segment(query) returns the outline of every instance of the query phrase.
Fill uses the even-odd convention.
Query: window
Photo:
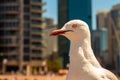
[[[37,47],[41,47],[43,45],[40,43],[32,43],[33,46]]]
[[[28,15],[24,15],[24,20],[27,20],[27,22],[30,18],[30,16]]]
[[[112,17],[115,18],[119,18],[120,16],[120,11],[114,11],[116,12],[112,12]]]
[[[30,23],[29,22],[25,22],[24,25],[24,27],[26,30],[30,28]]]
[[[32,2],[42,2],[42,0],[32,0]]]
[[[16,15],[12,14],[0,14],[0,19],[18,19],[18,17]]]
[[[8,44],[6,43],[12,43],[12,40],[10,39],[4,39],[4,43]]]
[[[4,35],[12,35],[10,36],[14,35],[17,35],[17,32],[16,31],[12,31],[6,30],[5,32],[4,30]]]
[[[30,42],[30,40],[28,39],[24,39],[24,44],[29,44]]]
[[[0,9],[0,11],[18,11],[19,10],[19,6],[1,6]]]
[[[0,0],[0,3],[9,3],[16,2],[18,0]]]
[[[24,0],[24,4],[30,4],[30,0]]]
[[[4,44],[4,39],[0,39],[0,44]],[[1,48],[0,47],[0,49],[1,49]]]
[[[32,9],[34,9],[41,10],[42,8],[38,6],[33,6],[32,4]]]
[[[24,47],[24,51],[25,53],[29,53],[30,49],[29,47]]]
[[[4,8],[2,7],[0,7],[0,11],[4,11]],[[1,1],[2,0],[0,0],[0,1]]]
[[[33,35],[32,34],[32,38],[36,40],[41,40],[42,39],[41,36]]]
[[[30,57],[28,55],[24,55],[24,61],[29,61],[30,59]]]
[[[6,0],[6,2],[14,2],[18,0],[16,0]]]
[[[32,53],[35,54],[41,54],[43,52],[40,50],[32,50]]]
[[[40,32],[43,31],[39,28],[32,28],[32,31],[35,32]]]
[[[4,35],[4,31],[2,30],[0,30],[0,36],[3,36]]]
[[[41,17],[42,15],[38,13],[32,13],[32,17]]]
[[[19,9],[19,7],[17,6],[8,6],[4,7],[4,6],[0,8],[4,8],[3,9],[2,11],[15,11],[13,10],[18,11]],[[2,9],[0,9],[0,10],[1,10]]]
[[[36,24],[40,25],[41,23],[41,21],[38,21],[32,20],[32,24]]]
[[[30,13],[30,8],[28,7],[24,7],[24,12],[28,13],[29,11]]]
[[[42,60],[42,58],[40,57],[32,57],[32,60]]]
[[[31,34],[30,33],[29,31],[24,31],[24,36],[27,37]]]
[[[19,23],[20,22],[6,22],[5,24],[4,22],[4,27],[18,27]]]
[[[2,22],[0,22],[0,27],[3,27],[4,25],[4,23]]]

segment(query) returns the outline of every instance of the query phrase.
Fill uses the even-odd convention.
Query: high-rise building
[[[107,23],[108,19],[107,21],[108,17],[108,13],[110,12],[106,11],[98,11],[96,15],[96,21],[97,25],[96,28],[97,26],[96,30],[93,30],[92,33],[92,47],[96,57],[102,60],[102,65],[107,68],[109,67],[105,66],[109,64],[108,49],[108,37],[107,33],[108,33],[107,29],[107,25],[108,21]]]
[[[107,22],[106,24],[107,19],[108,11],[98,11],[96,16],[97,24],[97,29],[99,29],[99,30],[103,28],[106,28],[107,26]]]
[[[43,22],[46,20],[41,17],[42,13],[43,15],[44,10],[42,10],[42,6],[45,4],[41,2],[43,1],[41,0],[0,0],[0,69],[3,69],[3,72],[10,71],[16,71],[18,70],[23,71],[23,70],[25,71],[27,67],[27,65],[30,66],[30,69],[32,73],[34,73],[36,69],[38,71],[44,68],[45,62],[41,61],[45,58],[43,57],[44,51],[45,42],[44,44],[43,38],[44,34],[43,35],[42,31],[44,28]]]
[[[101,64],[104,65],[104,67],[108,67],[105,65],[108,64],[109,59],[108,54],[108,45],[107,40],[108,42],[107,37],[107,29],[104,28],[102,29],[92,31],[92,40],[93,46],[92,47],[94,51],[94,53],[97,58],[101,59],[103,63]]]
[[[89,26],[90,30],[92,30],[91,21],[92,21],[91,18],[91,0],[74,0],[76,1],[72,0],[59,0],[58,3],[58,9],[59,7],[58,14],[58,25],[59,27],[57,28],[61,28],[64,24],[65,23],[70,20],[77,19],[83,20],[83,21],[87,22],[87,23]],[[69,56],[68,58],[69,48],[69,41],[62,37],[58,37],[58,47],[59,45],[58,51],[60,55],[61,57],[62,55],[63,63],[63,67],[65,68],[67,63],[69,62]]]
[[[110,59],[109,59],[111,64],[114,65],[115,69],[120,72],[120,4],[114,6],[113,7],[110,12],[108,16],[109,16],[108,19],[109,17],[108,22],[109,20],[108,25],[108,47],[109,49],[108,50]]]
[[[47,54],[46,54],[48,57],[53,54],[53,56],[55,52],[56,54],[58,52],[58,48],[57,44],[58,46],[57,41],[57,37],[52,37],[49,35],[51,31],[52,32],[54,30],[58,29],[57,28],[54,22],[54,19],[50,18],[45,18],[46,26],[45,30],[43,30],[45,35],[44,38],[44,40],[46,44],[45,48],[46,46],[46,50],[45,50]]]

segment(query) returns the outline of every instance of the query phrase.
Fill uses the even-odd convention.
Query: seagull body
[[[70,52],[69,54],[70,58],[70,62],[69,69],[66,80],[118,80],[116,76],[111,72],[101,67],[101,66],[95,57],[93,51],[91,47],[90,32],[88,26],[84,21],[78,20],[72,20],[68,22],[62,27],[62,28],[58,30],[55,30],[49,35],[53,36],[60,35],[64,36],[69,39],[71,44],[70,47]]]

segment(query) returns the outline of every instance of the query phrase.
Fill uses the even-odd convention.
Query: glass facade
[[[92,30],[91,21],[92,21],[91,18],[91,13],[92,15],[91,10],[91,0],[79,0],[73,1],[75,0],[69,0],[68,3],[68,8],[69,6],[68,11],[68,20],[77,19],[83,20],[83,21],[87,22],[87,23],[89,26],[90,30]]]
[[[72,0],[59,0],[58,7],[59,8],[58,13],[58,17],[59,15],[58,20],[58,25],[59,27],[57,28],[60,28],[67,22],[74,19],[79,19],[84,21],[87,22],[88,26],[89,25],[90,30],[92,30],[91,23],[92,19],[91,21],[91,0],[74,0],[76,1]],[[58,37],[58,46],[59,44],[58,51],[60,56],[61,56],[63,63],[63,68],[64,68],[68,67],[66,66],[69,62],[69,55],[68,57],[70,43],[69,42],[66,38],[62,37]]]
[[[110,11],[111,17],[113,20],[114,25],[113,24],[109,24],[112,25],[112,28],[115,27],[115,28],[112,33],[108,33],[113,36],[110,37],[114,37],[110,40],[109,39],[109,43],[113,44],[112,45],[111,47],[110,45],[109,51],[111,55],[112,53],[111,57],[112,55],[116,56],[112,58],[117,61],[114,61],[116,62],[112,64],[115,64],[115,67],[118,73],[119,72],[120,74],[120,4],[116,4],[118,5],[113,6],[112,10]],[[112,23],[111,21],[110,23]]]
[[[96,30],[92,31],[92,43],[93,43],[92,47],[94,51],[94,53],[97,59],[102,59],[102,64],[101,65],[106,68],[110,69],[111,68],[107,66],[111,64],[109,62],[109,58],[108,54],[109,56],[108,51],[108,45],[107,40],[108,42],[107,30],[105,29],[98,29],[100,30]],[[111,67],[112,67],[112,66],[111,65]]]

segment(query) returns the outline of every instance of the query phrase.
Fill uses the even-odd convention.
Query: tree
[[[48,70],[56,73],[56,71],[57,73],[60,68],[61,70],[60,59],[59,58],[55,59],[49,60],[47,62]]]

